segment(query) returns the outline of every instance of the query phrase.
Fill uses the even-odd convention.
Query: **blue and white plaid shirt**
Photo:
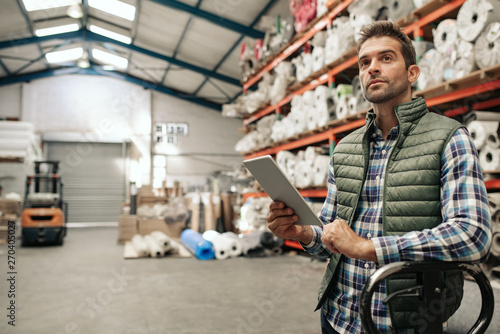
[[[446,147],[441,160],[441,209],[443,221],[440,225],[430,230],[416,231],[400,236],[382,236],[382,197],[386,164],[398,136],[399,126],[393,128],[385,141],[382,137],[381,132],[374,123],[370,138],[370,156],[367,176],[363,186],[354,221],[351,227],[361,237],[372,240],[375,247],[378,263],[344,257],[344,261],[339,264],[337,284],[334,293],[327,299],[322,308],[326,318],[338,333],[366,333],[362,326],[359,315],[359,299],[366,280],[382,265],[399,261],[441,260],[446,261],[466,261],[477,262],[485,259],[489,252],[491,235],[487,196],[476,150],[467,131],[463,129],[457,130]],[[386,295],[385,284],[381,283],[375,293],[372,303],[372,313],[374,321],[381,332],[386,333],[390,332],[390,318],[387,307],[381,304]],[[336,219],[336,185],[332,166],[330,166],[327,197],[319,217],[326,224]],[[308,245],[303,245],[308,253],[321,257],[330,257],[331,253],[321,242],[322,227],[313,226],[314,240]]]

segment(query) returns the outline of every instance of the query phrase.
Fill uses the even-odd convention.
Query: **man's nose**
[[[370,65],[368,71],[370,75],[375,74],[380,72],[380,67],[378,61],[374,60],[370,63]]]

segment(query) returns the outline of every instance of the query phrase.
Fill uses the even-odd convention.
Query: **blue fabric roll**
[[[211,260],[215,258],[215,254],[212,243],[204,239],[201,234],[191,229],[185,229],[181,234],[181,241],[198,259],[203,260]]]

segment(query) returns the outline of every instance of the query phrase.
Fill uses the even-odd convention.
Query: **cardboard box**
[[[148,218],[139,218],[139,234],[144,235],[149,234],[154,231],[160,231],[173,238],[179,238],[183,230],[186,226],[186,222],[185,220],[177,222],[167,224],[164,220],[160,219]]]
[[[9,215],[13,214],[14,215],[19,216],[21,212],[21,202],[16,200],[12,200],[3,198],[0,198],[0,212],[2,212],[4,216],[5,215]]]
[[[125,242],[131,240],[134,235],[138,233],[138,220],[137,216],[133,215],[120,215],[118,221],[119,226],[119,230],[118,243],[120,244]]]

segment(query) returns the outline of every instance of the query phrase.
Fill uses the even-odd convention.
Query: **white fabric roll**
[[[342,16],[335,19],[332,23],[332,25],[327,28],[327,37],[325,47],[325,64],[329,64],[336,60],[344,54],[349,50],[355,46],[354,34],[354,30],[351,25],[349,18],[345,16]]]
[[[459,79],[468,75],[476,69],[474,46],[472,43],[463,40],[459,40],[452,48],[452,50],[448,57],[443,75],[443,79],[447,81]]]
[[[432,30],[433,36],[433,40],[435,49],[443,55],[450,55],[455,49],[455,45],[458,41],[457,21],[453,19],[446,19],[438,24],[437,28]]]
[[[500,229],[495,229],[492,235],[491,244],[491,254],[495,256],[496,257],[500,257]]]
[[[222,236],[219,232],[212,230],[208,230],[203,233],[203,238],[208,241],[212,243],[214,247],[215,255],[216,259],[223,260],[229,258],[231,251],[232,244],[231,240],[222,237]]]
[[[286,118],[282,120],[283,125],[285,129],[285,138],[289,138],[293,136],[294,136],[295,132],[294,126],[294,122],[293,118],[289,117],[286,117]]]
[[[343,119],[349,115],[348,98],[349,98],[348,95],[342,95],[339,99],[336,109],[336,118],[340,120]]]
[[[294,160],[295,162],[295,156],[292,152],[286,151],[279,151],[276,156],[276,161],[278,165],[283,171],[286,175],[288,172],[288,161],[290,160]]]
[[[291,111],[287,117],[291,118],[292,122],[293,130],[293,134],[300,134],[306,131],[307,129],[307,114],[303,112],[293,111],[292,113]]]
[[[325,155],[317,155],[315,158],[313,165],[314,174],[313,185],[316,186],[322,186],[326,185],[329,169],[330,157]]]
[[[488,202],[490,210],[491,216],[499,215],[500,209],[500,193],[488,193]]]
[[[242,253],[243,255],[247,255],[249,251],[258,247],[262,247],[260,245],[260,240],[262,232],[256,231],[251,232],[246,234],[243,234],[240,241],[242,248]]]
[[[330,94],[329,88],[327,86],[323,85],[318,85],[314,90],[314,104],[316,107],[323,106],[327,106],[327,101],[328,97]]]
[[[152,257],[161,257],[164,255],[164,251],[162,246],[150,235],[146,235],[145,237],[144,235],[144,241],[148,247],[149,253]]]
[[[319,71],[324,67],[325,61],[325,48],[321,46],[315,46],[313,50],[311,54],[312,54],[312,73]]]
[[[467,128],[473,140],[474,144],[478,150],[481,150],[486,144],[489,133],[495,133],[498,127],[498,122],[475,121],[471,121],[467,126]]]
[[[479,158],[481,167],[483,171],[493,171],[499,169],[500,169],[500,149],[494,149],[488,146],[484,146],[481,150],[479,154]]]
[[[500,63],[500,22],[494,22],[489,24],[476,40],[474,48],[476,64],[482,69],[490,67]]]
[[[309,163],[303,160],[302,160],[298,162],[297,163],[295,169],[295,175],[294,179],[295,183],[295,186],[299,188],[306,188],[312,186],[313,183],[314,175],[313,169]]]
[[[287,172],[286,174],[292,184],[294,184],[295,180],[295,169],[298,159],[296,156],[295,159],[289,159],[287,162]]]
[[[352,81],[352,92],[354,96],[358,96],[360,93],[362,96],[363,92],[363,91],[361,83],[359,76],[355,76]]]
[[[386,3],[388,10],[387,14],[389,19],[393,21],[396,21],[405,16],[411,13],[411,12],[414,8],[414,4],[411,2],[407,0],[387,0]]]
[[[357,98],[355,96],[351,96],[348,101],[348,110],[349,114],[356,114],[357,112]]]
[[[0,150],[0,157],[19,158],[25,158],[28,154],[26,150]]]
[[[143,236],[139,234],[135,234],[132,238],[131,241],[132,245],[136,252],[139,257],[144,257],[148,255],[149,253],[149,249],[147,244]]]
[[[0,142],[0,150],[7,150],[20,151],[27,150],[30,145],[30,140],[27,138],[3,138]]]
[[[231,247],[230,250],[230,257],[236,257],[242,254],[243,250],[242,244],[241,243],[241,239],[233,232],[224,232],[226,233],[222,233],[222,236],[228,240],[230,240]]]
[[[490,23],[500,21],[500,1],[496,0],[467,0],[461,7],[457,15],[457,23],[458,33],[461,38],[466,41],[471,42],[475,41],[486,26]]]
[[[312,106],[307,109],[307,129],[310,131],[316,129],[318,126],[318,122],[316,115],[316,108],[313,106]]]
[[[444,59],[442,55],[435,49],[431,49],[426,52],[420,60],[418,65],[420,68],[420,75],[417,81],[417,85],[419,90],[424,90],[437,85],[443,81],[444,67]]]
[[[302,73],[303,77],[301,81],[305,79],[311,75],[313,71],[313,57],[311,53],[303,53],[302,56],[302,61],[303,71]]]
[[[423,7],[426,3],[430,2],[432,0],[413,0],[413,5],[414,3],[415,8],[419,8]]]
[[[305,151],[304,156],[304,161],[306,161],[308,165],[313,166],[315,158],[323,152],[323,149],[320,147],[312,146],[308,146]]]
[[[327,125],[331,118],[329,110],[327,106],[328,105],[320,105],[315,108],[315,112],[317,120],[317,126],[319,127],[323,127]]]
[[[150,234],[153,239],[162,247],[163,251],[164,254],[168,253],[172,251],[173,252],[177,251],[176,247],[177,245],[172,238],[171,238],[164,233],[160,231],[155,231]]]
[[[12,138],[12,139],[16,138],[17,139],[22,138],[26,139],[29,138],[33,138],[34,134],[33,132],[26,130],[1,130],[0,128],[0,138],[4,139],[5,138]]]
[[[302,100],[305,108],[307,108],[309,106],[313,106],[315,102],[314,95],[314,91],[310,90],[305,92],[302,94]]]
[[[500,148],[500,141],[498,135],[498,123],[497,126],[497,130],[488,133],[487,136],[486,141],[486,145],[490,147],[491,148],[496,149]]]

